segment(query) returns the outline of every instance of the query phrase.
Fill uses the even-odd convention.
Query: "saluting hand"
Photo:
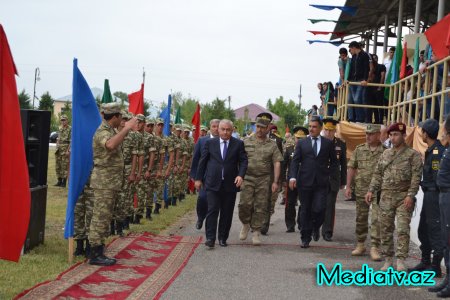
[[[129,121],[128,121],[125,123],[124,128],[131,130],[135,128],[137,124],[138,121],[136,117],[131,118]]]

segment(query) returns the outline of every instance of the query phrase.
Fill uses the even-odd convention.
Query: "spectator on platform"
[[[388,54],[388,56],[384,59],[383,63],[386,68],[386,72],[388,73],[390,68],[391,63],[393,59],[395,52],[396,47],[390,47]]]
[[[348,104],[357,104],[361,105],[366,103],[366,87],[369,74],[369,67],[371,59],[367,53],[361,48],[361,44],[355,41],[352,41],[349,46],[349,50],[352,55],[350,68],[349,81],[354,82],[359,82],[361,85],[350,85],[349,89]],[[351,122],[361,122],[361,123],[365,121],[365,108],[357,108],[349,107],[348,112],[348,120]]]
[[[349,58],[348,56],[348,52],[346,48],[340,48],[339,51],[339,55],[338,64],[340,77],[339,82],[341,85],[344,81],[345,77],[345,70],[347,62]]]
[[[372,54],[372,71],[369,75],[369,83],[383,84],[385,80],[386,68],[383,64],[378,64],[378,57],[376,54]],[[384,87],[371,87],[373,86],[367,88],[367,104],[370,105],[383,106],[387,106],[387,104],[384,100]],[[372,121],[373,119],[375,124],[383,124],[383,118],[387,110],[374,108],[368,108],[366,112],[366,123],[373,123]]]
[[[334,113],[336,108],[335,91],[335,90],[332,83],[330,82],[324,82],[323,84],[324,94],[322,97],[322,104],[326,104],[327,110],[326,116],[333,116]],[[328,92],[329,89],[329,94]]]

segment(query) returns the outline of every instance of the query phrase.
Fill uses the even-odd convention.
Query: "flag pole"
[[[74,244],[74,240],[73,237],[70,237],[69,239],[68,256],[68,262],[71,263],[73,262]]]

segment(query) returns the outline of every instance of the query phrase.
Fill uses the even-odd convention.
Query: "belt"
[[[422,187],[422,189],[424,192],[433,191],[439,191],[438,188],[434,187]]]
[[[450,187],[441,187],[440,186],[439,191],[443,193],[447,193],[450,192]]]

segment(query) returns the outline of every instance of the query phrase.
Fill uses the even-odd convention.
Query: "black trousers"
[[[322,235],[328,235],[332,236],[333,235],[335,219],[335,210],[336,202],[338,191],[334,191],[330,190],[327,195],[326,205],[325,216],[324,222],[322,226]]]
[[[440,217],[441,223],[441,236],[445,247],[444,250],[444,254],[445,264],[447,268],[450,268],[450,256],[449,258],[450,252],[450,192],[441,192],[439,195]]]
[[[328,192],[328,186],[315,186],[310,188],[300,188],[299,191],[301,207],[300,214],[300,226],[301,240],[304,242],[311,242],[312,230],[319,230],[323,223],[324,222],[326,205],[326,200]]]
[[[433,256],[443,256],[443,252],[445,246],[442,240],[441,232],[441,228],[439,200],[439,191],[426,191],[424,193],[423,204],[421,212],[419,225],[418,230],[418,237],[421,244],[420,248],[422,252],[422,257],[430,257],[433,250]]]
[[[198,195],[196,209],[197,213],[198,221],[202,222],[205,220],[208,210],[208,205],[205,187],[203,185],[202,188],[199,190]]]
[[[298,191],[297,189],[291,190],[287,187],[288,188],[287,195],[287,200],[285,204],[285,223],[288,231],[289,230],[295,229],[295,224],[298,223],[298,227],[300,231],[300,210],[299,208],[298,215],[296,213],[296,205],[298,198]],[[296,220],[296,214],[297,216],[297,221]]]
[[[381,89],[381,91],[378,91],[378,87],[368,87],[367,89],[367,93],[366,104],[369,105],[383,106],[384,96],[384,89]],[[384,110],[383,109],[371,108],[367,108],[366,113],[366,118],[365,122],[368,123],[372,123],[372,116],[374,119],[374,123],[377,124],[382,124],[384,114]]]
[[[218,234],[218,240],[227,240],[229,236],[229,232],[231,227],[236,197],[236,192],[227,192],[221,188],[218,192],[214,191],[206,190],[208,206],[208,212],[206,216],[205,230],[206,232],[206,239],[215,241]],[[218,223],[219,214],[220,214],[220,219]]]

